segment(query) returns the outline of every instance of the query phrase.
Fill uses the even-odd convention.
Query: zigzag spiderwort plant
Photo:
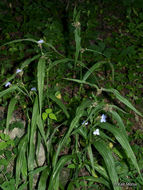
[[[80,105],[77,107],[76,112],[73,118],[70,118],[70,115],[62,101],[54,96],[53,92],[45,90],[45,74],[46,66],[49,73],[54,66],[56,66],[61,63],[71,62],[76,64],[79,63],[81,67],[87,68],[81,60],[78,60],[81,46],[82,45],[76,44],[76,51],[75,60],[65,58],[51,45],[42,40],[37,41],[32,39],[22,39],[7,43],[7,45],[12,43],[25,41],[34,42],[39,46],[42,56],[39,54],[25,61],[17,72],[19,73],[34,60],[39,59],[37,69],[37,88],[32,86],[31,91],[35,91],[35,96],[31,96],[29,92],[26,88],[16,84],[10,83],[16,77],[14,75],[4,83],[8,88],[0,92],[0,98],[6,94],[18,91],[19,93],[29,97],[33,106],[32,112],[27,111],[27,115],[28,119],[26,132],[18,146],[18,153],[16,159],[16,170],[14,179],[15,183],[15,189],[22,189],[26,188],[31,190],[36,187],[41,190],[49,189],[50,190],[66,189],[71,190],[79,187],[88,188],[98,185],[104,188],[117,190],[122,189],[115,184],[119,183],[120,174],[118,172],[116,166],[116,161],[124,161],[123,157],[120,156],[122,153],[121,149],[115,148],[118,143],[125,152],[128,159],[129,158],[137,172],[139,172],[141,184],[143,179],[136,158],[128,141],[128,139],[124,124],[119,113],[120,111],[124,112],[122,109],[114,105],[105,103],[103,99],[98,99],[102,92],[113,93],[117,99],[141,116],[143,115],[136,110],[130,102],[119,94],[119,92],[114,89],[110,89],[100,88],[97,84],[93,84],[88,81],[89,76],[97,69],[107,62],[99,62],[92,66],[84,75],[80,80],[76,79],[65,79],[73,82],[77,82],[81,84],[87,84],[93,87],[97,90],[96,96],[94,95],[90,98],[84,98]],[[52,101],[56,102],[67,118],[63,123],[55,127],[53,125],[48,117],[44,121],[42,117],[45,96],[44,92],[47,92],[48,102]],[[42,46],[47,45],[63,58],[55,61],[47,66],[48,59],[45,52],[42,51]],[[10,102],[8,109],[6,130],[9,131],[9,123],[17,100],[13,99]],[[37,154],[40,149],[41,144],[43,145],[45,154],[45,161],[42,166],[38,164]],[[63,185],[61,178],[62,172],[65,168],[71,171],[65,185]],[[57,137],[58,132],[62,126],[68,126],[65,133]],[[76,43],[80,43],[79,36],[75,32],[76,38]],[[81,170],[83,167],[87,174],[85,175],[81,174]],[[48,114],[52,113],[52,109],[47,109],[49,110],[44,112]],[[38,180],[35,182],[33,178],[37,175],[39,176]],[[64,154],[62,152],[68,148],[68,153]],[[112,122],[108,122],[113,119],[117,123],[116,125]]]

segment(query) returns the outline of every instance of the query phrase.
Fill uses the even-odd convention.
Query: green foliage
[[[139,129],[133,135],[132,130],[132,125],[131,114],[134,114],[137,123],[142,124],[142,108],[137,109],[134,103],[141,103],[142,92],[140,91],[142,79],[141,75],[142,71],[142,26],[141,21],[143,17],[139,7],[135,5],[135,1],[117,1],[113,2],[111,7],[111,1],[96,2],[90,1],[77,2],[78,6],[74,6],[74,1],[68,1],[63,9],[63,2],[56,1],[48,2],[44,0],[30,3],[27,1],[22,1],[16,2],[15,9],[13,3],[0,2],[1,7],[6,8],[7,15],[5,19],[2,13],[0,17],[3,24],[2,37],[3,39],[0,47],[2,54],[0,66],[2,66],[0,78],[0,104],[6,109],[7,115],[5,120],[5,112],[0,124],[0,188],[5,190],[14,189],[20,189],[61,190],[66,189],[70,190],[75,189],[122,189],[117,183],[134,183],[138,189],[142,189],[143,183],[142,170],[143,150],[141,146],[143,135]],[[19,108],[23,114],[26,125],[24,127],[19,123],[11,123],[12,116],[16,108]],[[11,139],[9,135],[14,128],[21,128],[25,131],[24,135],[20,138]],[[123,14],[121,15],[114,11],[120,6]],[[18,32],[17,37],[11,35],[13,31],[16,35],[16,30],[23,33]],[[13,167],[9,172],[9,166],[12,161]],[[17,19],[24,21],[17,23]],[[17,74],[18,68],[22,70]],[[108,6],[110,14],[107,13]],[[9,24],[5,23],[9,20]]]

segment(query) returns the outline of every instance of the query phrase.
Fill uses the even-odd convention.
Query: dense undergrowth
[[[143,185],[143,151],[142,144],[143,137],[142,122],[142,95],[143,91],[142,74],[142,22],[143,15],[142,10],[142,2],[128,1],[72,1],[43,1],[31,2],[26,0],[22,1],[6,1],[0,2],[1,19],[0,75],[0,188],[5,190],[26,189],[52,190],[97,189],[115,189],[142,189]]]

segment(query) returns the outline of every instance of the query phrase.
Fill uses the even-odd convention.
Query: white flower
[[[93,135],[100,135],[99,130],[100,129],[96,129],[93,133]]]
[[[11,85],[10,81],[9,83],[8,81],[5,85],[5,87],[7,87]]]
[[[45,43],[44,42],[44,40],[40,39],[40,40],[36,42],[39,44]]]
[[[107,116],[104,114],[102,114],[100,122],[103,123],[101,122],[106,122],[106,120]]]
[[[16,72],[17,75],[19,73],[22,72],[22,69],[17,69]]]
[[[32,87],[34,88],[31,88],[31,91],[37,91],[36,87]]]
[[[86,125],[84,126],[88,125],[88,120],[87,122],[83,121],[82,124],[82,125]]]

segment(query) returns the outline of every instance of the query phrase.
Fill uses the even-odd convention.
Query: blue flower
[[[100,135],[99,129],[96,129],[93,133],[93,135]]]
[[[12,83],[8,82],[5,84],[5,87],[9,87],[11,84]]]
[[[82,124],[82,125],[86,125],[84,126],[88,125],[88,120],[87,122],[83,121]]]
[[[44,40],[40,39],[40,40],[36,42],[39,44],[45,43],[44,42]]]
[[[17,75],[19,73],[22,72],[22,69],[17,69],[16,72]]]
[[[106,122],[106,120],[107,116],[104,114],[102,114],[100,122],[103,123],[101,122]]]
[[[36,87],[32,87],[31,90],[32,91],[37,91]]]

